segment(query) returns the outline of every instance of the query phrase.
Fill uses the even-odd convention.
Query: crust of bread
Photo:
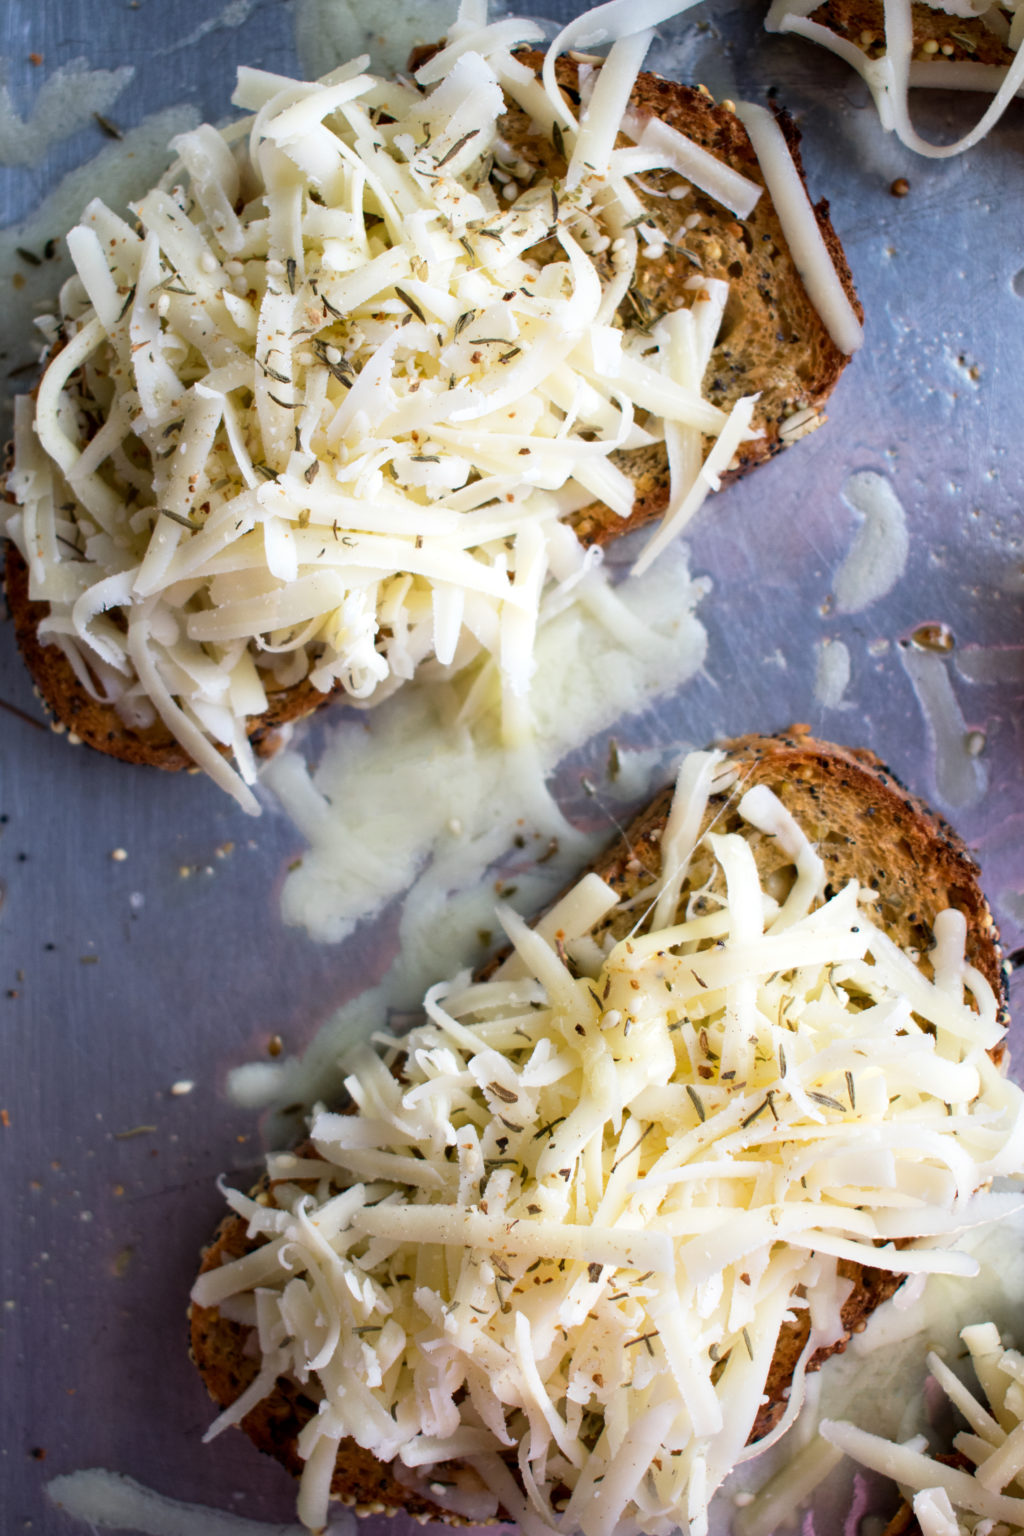
[[[769,197],[763,194],[749,218],[741,222],[695,189],[684,206],[701,220],[686,236],[686,252],[642,263],[634,286],[635,304],[651,318],[682,303],[685,283],[698,271],[730,282],[730,295],[704,383],[706,397],[726,410],[742,395],[761,391],[754,422],[764,436],[741,447],[735,465],[722,478],[725,484],[775,455],[785,443],[779,428],[787,417],[807,408],[820,413],[849,358],[834,344],[806,293]],[[195,766],[187,753],[163,725],[137,731],[124,723],[115,708],[91,697],[59,647],[39,642],[38,625],[49,605],[29,602],[26,565],[10,545],[6,563],[6,590],[19,644],[41,699],[56,723],[93,748],[123,760],[173,770]],[[630,101],[635,110],[662,118],[753,182],[764,183],[750,139],[736,115],[705,92],[645,72],[639,76]],[[571,522],[583,544],[605,544],[660,517],[668,506],[669,474],[664,444],[612,455],[634,482],[637,494],[631,515],[624,519],[598,502],[574,513]],[[249,722],[249,735],[259,755],[272,755],[281,726],[309,714],[339,694],[321,694],[307,680],[276,694],[267,712]],[[554,176],[565,175],[566,163],[550,140],[532,132],[529,118],[513,104],[502,123],[503,135],[527,160]],[[822,201],[814,207],[819,229],[857,315],[862,313],[845,256],[828,216],[828,204]],[[665,196],[651,199],[651,214],[670,238],[676,234],[681,204]],[[558,62],[558,79],[570,98],[576,94],[578,65],[565,57]],[[787,116],[778,117],[800,173],[799,134]],[[647,178],[665,191],[681,179],[666,171]],[[539,72],[544,55],[526,50],[519,57]]]
[[[978,871],[959,837],[921,801],[912,796],[872,753],[823,743],[799,727],[783,737],[746,736],[723,744],[741,767],[741,784],[767,783],[808,832],[837,887],[854,877],[878,891],[881,920],[898,944],[928,952],[936,913],[956,904],[967,916],[969,960],[986,976],[1001,1001],[1004,995],[997,930],[978,883]],[[222,1407],[230,1405],[255,1376],[259,1362],[246,1349],[248,1330],[221,1317],[216,1308],[190,1308],[191,1352],[211,1396]],[[402,1509],[455,1523],[463,1523],[396,1481],[388,1468],[348,1440],[341,1445],[332,1488],[335,1498],[378,1512]],[[656,877],[660,863],[660,838],[672,799],[671,787],[661,793],[593,867],[624,899],[637,894]],[[243,1419],[241,1426],[253,1443],[298,1476],[302,1464],[296,1447],[297,1434],[316,1408],[294,1383],[282,1378],[272,1393]],[[830,1354],[842,1352],[851,1335],[862,1330],[874,1309],[896,1291],[903,1277],[843,1261],[838,1268],[854,1285],[841,1314],[846,1337],[812,1357],[810,1369],[817,1369]],[[809,1322],[805,1309],[795,1322],[784,1325],[766,1386],[767,1400],[756,1417],[751,1439],[761,1439],[781,1416],[793,1370],[808,1336]],[[229,1216],[201,1257],[203,1273],[250,1248],[243,1218]],[[763,875],[782,862],[771,840],[744,825]],[[738,824],[735,793],[715,799],[709,809],[721,831]],[[635,922],[635,911],[619,921]]]
[[[29,568],[14,544],[8,541],[4,569],[4,589],[15,632],[16,641],[31,674],[37,695],[58,730],[69,732],[73,738],[109,756],[170,771],[196,768],[191,757],[160,721],[141,730],[125,723],[114,704],[101,701],[85,689],[62,649],[39,638],[38,625],[49,613],[49,604],[29,599]],[[318,710],[334,696],[317,691],[308,680],[271,695],[268,709],[248,722],[248,734],[257,756],[272,757],[281,743],[281,728]]]
[[[1008,66],[1016,56],[979,17],[956,16],[914,0],[911,6],[913,61],[924,63],[936,61],[970,62],[993,66]],[[826,0],[807,18],[824,26],[860,49],[870,58],[879,58],[886,52],[883,0]],[[936,43],[940,51],[925,50],[926,43]]]

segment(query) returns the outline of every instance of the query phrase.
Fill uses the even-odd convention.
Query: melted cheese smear
[[[282,1525],[256,1521],[213,1508],[168,1498],[124,1475],[98,1468],[93,1468],[51,1479],[46,1485],[47,1496],[66,1515],[95,1529],[130,1531],[139,1536],[305,1536],[301,1527],[294,1524]],[[336,1508],[325,1536],[355,1536],[357,1522],[350,1511]]]
[[[364,730],[347,720],[330,730],[314,771],[297,748],[274,760],[261,781],[309,841],[299,866],[287,874],[282,889],[282,916],[321,942],[340,943],[363,921],[395,902],[394,957],[378,984],[346,1003],[323,1025],[301,1058],[253,1062],[232,1071],[228,1087],[235,1102],[254,1108],[336,1097],[342,1088],[341,1053],[370,1034],[389,1013],[416,1009],[431,981],[467,962],[467,934],[478,935],[476,958],[481,964],[495,937],[493,876],[504,875],[508,900],[522,911],[536,911],[551,901],[615,831],[620,802],[638,804],[664,761],[660,721],[673,713],[672,696],[692,679],[703,663],[708,637],[695,611],[709,584],[690,576],[686,548],[676,545],[646,575],[613,588],[596,568],[566,606],[542,619],[537,640],[538,671],[529,701],[534,728],[517,753],[502,746],[492,688],[486,709],[486,678],[478,678],[478,698],[463,721],[458,716],[467,693],[423,680],[366,717]],[[595,831],[584,832],[567,820],[558,802],[585,771],[591,775],[604,812]],[[613,753],[603,734],[621,720],[620,744]],[[281,1120],[276,1135],[286,1140],[295,1127]]]
[[[561,760],[622,717],[638,713],[657,698],[666,699],[695,675],[704,660],[708,638],[695,612],[708,582],[690,577],[686,549],[674,548],[648,576],[613,588],[598,569],[580,585],[571,603],[552,611],[540,625],[537,642],[538,668],[520,741],[510,749],[502,734],[496,679],[487,669],[451,684],[426,682],[375,712],[358,731],[348,720],[334,731],[314,773],[296,750],[274,759],[262,779],[309,841],[309,848],[283,885],[282,916],[322,942],[337,942],[428,873],[439,894],[466,888],[509,847],[517,830],[528,839],[534,858],[553,837],[559,841],[558,876],[563,883],[586,851],[547,786]]]
[[[294,1375],[320,1408],[301,1433],[300,1518],[314,1530],[324,1522],[338,1445],[352,1436],[432,1502],[478,1522],[505,1510],[526,1533],[669,1536],[678,1526],[704,1536],[710,1499],[732,1468],[779,1437],[799,1412],[809,1354],[842,1337],[843,1259],[911,1275],[975,1275],[978,1264],[955,1244],[963,1228],[1000,1218],[1020,1200],[978,1192],[1024,1159],[1024,1093],[1000,1076],[987,1052],[1003,1037],[991,989],[964,958],[965,921],[956,911],[938,915],[928,973],[874,924],[875,894],[853,882],[826,898],[826,869],[797,824],[764,783],[749,790],[721,752],[686,757],[660,844],[661,874],[627,903],[591,874],[533,931],[508,907],[499,912],[514,953],[485,983],[464,972],[426,992],[427,1024],[353,1053],[346,1082],[356,1113],[315,1112],[307,1147],[269,1159],[273,1198],[227,1195],[260,1246],[199,1278],[192,1298],[253,1328],[262,1363],[256,1380],[210,1431],[236,1423],[282,1373]],[[782,1328],[798,1315],[810,1324],[779,1425],[753,1446],[749,1442]],[[762,835],[791,862],[790,880],[762,885],[751,839]]]

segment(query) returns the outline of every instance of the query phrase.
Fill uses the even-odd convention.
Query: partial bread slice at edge
[[[945,62],[966,62],[1007,68],[1016,56],[979,16],[962,16],[913,0],[911,12],[914,63]],[[882,0],[826,0],[809,14],[808,20],[823,26],[861,50],[869,58],[882,57],[885,52],[885,20]],[[925,51],[925,45],[933,43],[937,51]]]

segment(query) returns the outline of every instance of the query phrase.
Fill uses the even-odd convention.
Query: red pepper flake
[[[33,51],[29,53],[28,58],[29,62],[35,66],[41,66],[44,61],[44,56],[42,53]]]
[[[9,1112],[6,1108],[0,1109],[0,1123],[5,1128],[9,1128],[11,1123]]]

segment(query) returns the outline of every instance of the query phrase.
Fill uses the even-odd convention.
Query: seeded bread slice
[[[926,63],[934,61],[968,62],[1007,67],[1016,56],[979,16],[958,16],[916,1],[911,7],[914,62]],[[886,51],[883,0],[826,0],[810,14],[809,20],[824,26],[863,51],[870,58],[882,57]]]
[[[873,755],[817,741],[803,730],[784,737],[746,736],[725,745],[741,770],[742,786],[767,783],[814,841],[836,887],[854,877],[878,891],[881,920],[896,943],[927,953],[935,914],[953,904],[966,914],[969,957],[1003,998],[997,930],[979,885],[977,869],[957,835],[897,781]],[[257,1374],[258,1360],[249,1348],[249,1330],[222,1317],[217,1309],[192,1306],[190,1314],[192,1356],[214,1401],[223,1407],[233,1402]],[[460,1523],[396,1480],[390,1469],[348,1440],[339,1453],[332,1487],[334,1496],[369,1512],[403,1510]],[[593,867],[625,899],[640,893],[658,875],[661,839],[671,801],[671,790],[665,790]],[[302,1469],[296,1443],[301,1427],[317,1409],[298,1384],[281,1377],[271,1395],[249,1412],[240,1425],[256,1446],[297,1475]],[[839,1271],[854,1284],[842,1314],[846,1338],[812,1358],[813,1370],[863,1328],[872,1311],[896,1290],[902,1277],[843,1261]],[[755,1419],[752,1440],[762,1437],[780,1417],[793,1370],[808,1335],[808,1318],[803,1309],[795,1322],[784,1325],[766,1387],[767,1400]],[[742,830],[751,842],[763,879],[785,862],[773,840],[743,824],[734,809],[735,795],[714,798],[708,812],[720,830]],[[224,1220],[202,1258],[203,1273],[250,1249],[244,1220],[234,1215]],[[706,874],[699,857],[692,874],[693,888],[700,888]],[[611,917],[611,927],[635,920],[635,913]]]
[[[754,423],[764,436],[743,445],[723,480],[729,481],[769,458],[821,420],[823,408],[849,358],[835,345],[807,294],[768,195],[764,193],[749,218],[741,222],[697,190],[683,202],[664,195],[680,184],[680,177],[664,171],[645,178],[660,195],[649,198],[650,216],[672,241],[685,212],[698,220],[661,260],[644,261],[622,316],[625,325],[648,324],[660,313],[694,301],[684,284],[698,272],[730,282],[730,297],[704,382],[705,395],[726,409],[742,395],[761,392]],[[39,641],[38,625],[48,606],[30,603],[24,561],[10,545],[6,565],[6,591],[18,641],[43,703],[57,724],[94,748],[124,760],[172,769],[192,766],[190,757],[161,723],[143,732],[125,724],[114,706],[99,702],[84,688],[60,648]],[[634,110],[661,118],[750,180],[764,184],[746,129],[726,104],[716,104],[705,91],[642,73],[630,99]],[[596,502],[575,513],[571,521],[583,544],[607,543],[660,517],[669,503],[667,451],[658,445],[613,456],[637,487],[634,509],[625,519]],[[250,720],[250,735],[258,754],[273,752],[280,726],[312,712],[331,699],[306,681],[275,695],[266,713]],[[513,104],[502,121],[503,136],[541,176],[563,177],[567,164],[550,139],[537,135],[526,115]],[[852,304],[861,313],[844,253],[822,202],[814,209],[820,231]],[[558,77],[570,100],[578,100],[579,66],[567,57],[559,61]],[[799,169],[798,133],[784,114],[779,119]],[[543,55],[527,51],[520,56],[539,71]],[[794,418],[805,425],[787,434],[783,425]]]

